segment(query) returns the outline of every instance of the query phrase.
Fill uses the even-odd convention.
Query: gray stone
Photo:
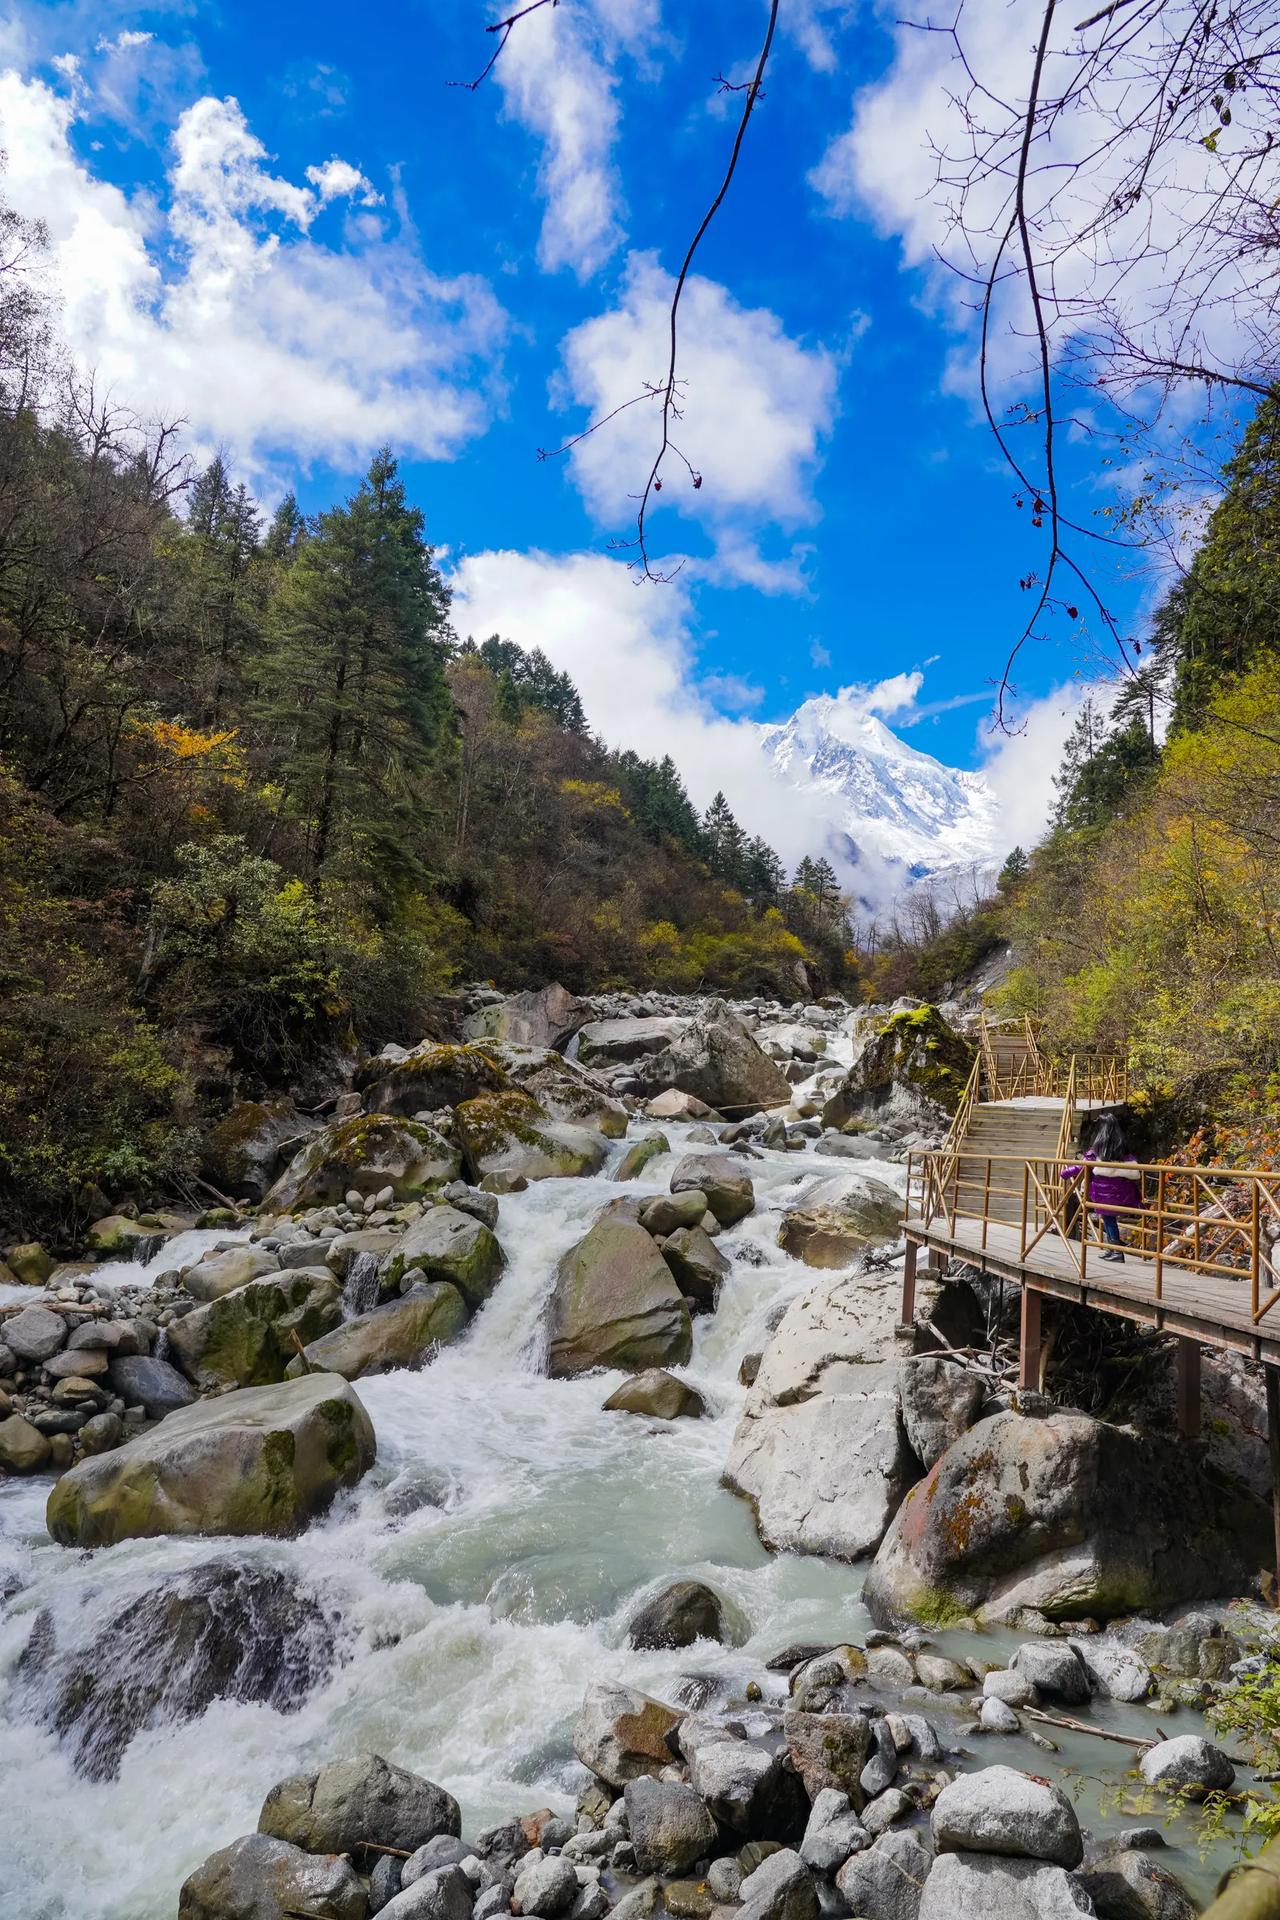
[[[158,1420],[171,1413],[194,1404],[197,1396],[192,1386],[175,1367],[165,1360],[144,1355],[114,1358],[109,1365],[108,1376],[112,1388],[131,1406],[142,1405],[149,1419]]]
[[[276,1253],[262,1246],[233,1246],[221,1252],[215,1251],[182,1272],[181,1280],[185,1291],[198,1302],[209,1303],[265,1275],[279,1270],[279,1261]]]
[[[336,1203],[348,1190],[367,1198],[390,1186],[397,1201],[416,1197],[454,1180],[461,1170],[460,1150],[431,1123],[403,1118],[384,1110],[337,1121],[302,1147],[264,1198],[264,1213],[288,1213],[305,1206]]]
[[[307,1343],[335,1328],[341,1317],[341,1293],[338,1281],[324,1269],[289,1269],[252,1281],[175,1320],[169,1330],[169,1346],[189,1379],[205,1389],[267,1385],[282,1380],[296,1351],[294,1339]]]
[[[1166,1792],[1189,1792],[1194,1798],[1209,1791],[1229,1789],[1234,1783],[1235,1770],[1227,1755],[1207,1740],[1187,1733],[1162,1742],[1143,1753],[1139,1769],[1145,1782]]]
[[[1083,1704],[1091,1697],[1088,1676],[1074,1647],[1068,1641],[1027,1641],[1016,1650],[1011,1663],[1014,1670],[1024,1675],[1044,1697],[1070,1704]]]
[[[662,1250],[664,1258],[680,1290],[696,1311],[715,1312],[721,1287],[730,1270],[730,1263],[700,1225],[678,1228],[668,1236]]]
[[[848,1796],[856,1809],[863,1804],[864,1790],[862,1780],[872,1742],[872,1729],[865,1716],[857,1713],[791,1711],[784,1715],[783,1732],[792,1766],[799,1775],[813,1804],[831,1789]]]
[[[810,1267],[829,1269],[848,1268],[870,1247],[892,1244],[899,1236],[903,1210],[901,1198],[892,1188],[866,1174],[850,1172],[827,1176],[804,1191],[797,1204],[787,1212],[778,1231],[778,1245]]]
[[[706,1404],[699,1392],[664,1369],[652,1368],[637,1374],[620,1386],[603,1404],[603,1410],[628,1412],[662,1420],[670,1420],[683,1417],[700,1418],[707,1412]]]
[[[286,1370],[289,1377],[298,1377],[311,1368],[331,1372],[350,1380],[393,1369],[420,1367],[465,1329],[468,1317],[466,1304],[456,1288],[443,1280],[415,1284],[399,1298],[356,1315],[306,1345],[303,1355],[292,1358]]]
[[[982,1378],[945,1356],[928,1355],[916,1358],[903,1368],[901,1388],[902,1418],[911,1445],[926,1471],[975,1423],[987,1392]]]
[[[832,1877],[849,1857],[869,1844],[869,1837],[851,1806],[849,1794],[825,1787],[815,1797],[800,1849],[801,1857],[815,1874]]]
[[[712,1862],[707,1875],[707,1886],[714,1900],[720,1904],[736,1904],[744,1875],[738,1862],[733,1856],[722,1856]]]
[[[877,1838],[891,1827],[894,1822],[910,1814],[914,1809],[910,1796],[900,1788],[893,1785],[878,1795],[864,1807],[861,1817],[863,1825],[870,1837]]]
[[[932,1810],[932,1834],[939,1853],[962,1851],[1016,1855],[1050,1862],[1068,1868],[1077,1867],[1084,1853],[1078,1820],[1071,1802],[1057,1786],[1001,1765],[957,1778],[942,1790]]]
[[[993,1669],[984,1676],[982,1687],[984,1697],[996,1699],[1014,1708],[1036,1703],[1038,1697],[1035,1685],[1026,1672],[1010,1669]]]
[[[471,1855],[471,1849],[457,1836],[447,1833],[437,1835],[415,1851],[403,1865],[401,1879],[402,1887],[410,1886],[428,1874],[446,1867],[458,1866]]]
[[[670,1186],[672,1194],[693,1191],[705,1194],[707,1208],[722,1226],[732,1225],[754,1209],[754,1188],[741,1160],[728,1155],[694,1154],[681,1159],[672,1173]]]
[[[984,1699],[979,1714],[980,1724],[985,1731],[1006,1734],[1019,1732],[1021,1724],[1014,1709],[999,1698],[992,1696]]]
[[[314,1853],[350,1853],[366,1843],[414,1852],[439,1834],[459,1835],[461,1822],[458,1804],[444,1788],[367,1752],[279,1782],[266,1797],[259,1817],[259,1830]]]
[[[578,1883],[574,1866],[561,1856],[550,1856],[534,1860],[523,1868],[516,1878],[514,1896],[517,1904],[523,1914],[544,1916],[546,1920],[552,1920],[571,1906],[577,1895]]]
[[[689,1310],[651,1236],[635,1221],[607,1212],[561,1260],[548,1309],[549,1333],[549,1370],[553,1377],[565,1377],[608,1366],[631,1371],[687,1362],[693,1349]]]
[[[1031,1859],[1000,1858],[987,1854],[956,1852],[940,1856],[929,1873],[917,1920],[1077,1920],[1096,1913],[1090,1898],[1076,1877],[1062,1868]]]
[[[672,1583],[640,1607],[628,1622],[627,1636],[630,1646],[646,1650],[689,1647],[700,1639],[723,1641],[726,1636],[726,1623],[722,1603],[714,1591],[701,1582],[686,1580]]]
[[[48,1360],[63,1347],[67,1336],[66,1322],[60,1314],[37,1304],[23,1308],[3,1322],[5,1343],[21,1362],[36,1363]]]
[[[871,1847],[854,1853],[836,1876],[836,1883],[850,1913],[859,1916],[859,1920],[917,1920],[923,1889],[932,1863],[930,1855],[913,1833],[885,1832]]]
[[[637,1216],[640,1223],[649,1233],[660,1236],[667,1236],[683,1228],[698,1225],[707,1211],[705,1197],[699,1189],[686,1192],[654,1196],[640,1204]]]
[[[494,1234],[482,1221],[449,1205],[431,1207],[409,1230],[388,1263],[387,1275],[390,1285],[412,1270],[420,1270],[427,1280],[449,1283],[459,1291],[473,1312],[484,1304],[501,1276],[505,1260]]]
[[[786,1755],[745,1740],[725,1738],[697,1746],[689,1762],[690,1780],[722,1826],[748,1839],[800,1839],[807,1817],[807,1798],[799,1778],[786,1766]]]
[[[712,1853],[717,1841],[717,1826],[701,1799],[691,1786],[681,1782],[640,1778],[628,1782],[624,1791],[630,1834],[638,1869],[643,1873],[681,1874]]]
[[[639,1177],[653,1160],[671,1151],[666,1135],[656,1131],[633,1142],[616,1167],[612,1177],[616,1182],[628,1182]]]
[[[178,1905],[179,1920],[282,1920],[299,1910],[317,1916],[317,1920],[364,1920],[369,1904],[363,1886],[348,1861],[335,1858],[316,1858],[296,1847],[259,1833],[241,1838],[208,1858],[182,1884]]]
[[[465,1873],[458,1866],[448,1866],[428,1873],[395,1896],[382,1911],[386,1920],[472,1920],[473,1890]]]
[[[1071,1643],[1095,1691],[1109,1698],[1131,1703],[1144,1700],[1150,1693],[1154,1684],[1150,1668],[1129,1648],[1115,1642],[1081,1640]]]
[[[673,1753],[667,1737],[681,1722],[683,1715],[661,1702],[628,1687],[607,1683],[593,1683],[588,1689],[574,1727],[573,1744],[576,1757],[598,1778],[617,1788],[642,1775],[657,1775],[673,1761]]]
[[[66,1350],[43,1363],[43,1371],[46,1379],[56,1380],[74,1377],[97,1379],[106,1374],[108,1365],[108,1355],[104,1349],[81,1348],[74,1351]]]
[[[578,1057],[586,1065],[630,1063],[646,1056],[660,1053],[683,1033],[687,1022],[679,1019],[654,1017],[624,1017],[591,1022],[582,1027],[578,1035]]]
[[[742,1920],[818,1920],[818,1897],[810,1871],[798,1853],[790,1849],[782,1849],[772,1854],[742,1880],[740,1891]]]
[[[50,1444],[43,1431],[17,1413],[0,1420],[0,1468],[15,1473],[39,1471],[50,1459]]]
[[[890,1731],[884,1719],[878,1719],[870,1724],[871,1751],[860,1778],[861,1791],[869,1798],[874,1798],[892,1784],[898,1771],[897,1751]]]
[[[1093,1902],[1099,1920],[1195,1920],[1196,1909],[1179,1880],[1171,1872],[1139,1851],[1110,1846],[1077,1875],[1081,1886]]]
[[[374,1915],[382,1911],[401,1890],[402,1868],[404,1862],[392,1855],[383,1855],[376,1861],[369,1878],[369,1913]]]

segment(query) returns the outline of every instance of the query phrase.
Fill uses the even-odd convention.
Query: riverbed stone
[[[561,1378],[606,1366],[632,1371],[687,1362],[693,1349],[689,1310],[651,1236],[636,1222],[618,1214],[605,1214],[561,1260],[548,1309],[550,1374]]]
[[[1184,1734],[1161,1742],[1143,1753],[1139,1764],[1143,1780],[1149,1785],[1170,1793],[1183,1792],[1197,1798],[1210,1791],[1231,1789],[1235,1779],[1235,1769],[1227,1755],[1209,1741],[1198,1735]]]
[[[1106,1697],[1129,1703],[1138,1702],[1148,1697],[1153,1688],[1153,1677],[1150,1668],[1133,1650],[1115,1641],[1083,1640],[1071,1643],[1086,1672],[1093,1690]]]
[[[414,1852],[439,1834],[460,1835],[461,1813],[454,1797],[432,1781],[393,1764],[375,1754],[367,1752],[285,1779],[270,1790],[263,1804],[257,1830],[316,1853],[357,1853],[364,1843]]]
[[[149,1419],[158,1420],[171,1413],[195,1403],[196,1395],[191,1383],[168,1361],[146,1355],[126,1355],[112,1360],[109,1365],[108,1378],[113,1389],[129,1406],[142,1405]]]
[[[677,1193],[653,1196],[640,1203],[637,1216],[641,1225],[650,1233],[659,1236],[669,1236],[683,1228],[699,1225],[707,1213],[706,1196],[699,1188]]]
[[[603,1410],[628,1412],[662,1420],[670,1420],[683,1417],[700,1418],[707,1412],[706,1403],[699,1392],[665,1369],[649,1368],[635,1375],[616,1390],[603,1404]]]
[[[696,1312],[715,1312],[721,1288],[730,1270],[730,1264],[700,1224],[677,1229],[668,1236],[662,1249],[664,1258],[681,1292]]]
[[[1093,1904],[1077,1876],[1061,1867],[1032,1859],[1003,1858],[990,1854],[956,1852],[940,1855],[928,1875],[916,1920],[1081,1920],[1096,1913]]]
[[[212,1302],[268,1274],[279,1270],[280,1260],[273,1250],[258,1245],[240,1245],[213,1252],[182,1271],[182,1287],[195,1300],[202,1303]]]
[[[727,1737],[699,1744],[689,1757],[690,1781],[723,1827],[747,1839],[801,1840],[808,1817],[808,1800],[801,1782],[787,1764],[785,1751],[775,1751],[755,1742]]]
[[[638,1178],[653,1160],[671,1151],[666,1134],[656,1132],[636,1140],[630,1145],[612,1174],[615,1181],[628,1182]]]
[[[630,1645],[639,1649],[681,1648],[690,1646],[700,1639],[723,1641],[726,1637],[726,1621],[723,1606],[718,1595],[701,1581],[683,1580],[671,1583],[639,1607],[627,1623],[627,1638]]]
[[[788,1711],[783,1717],[783,1733],[791,1764],[801,1778],[811,1801],[816,1805],[820,1796],[833,1790],[844,1794],[855,1813],[864,1804],[865,1794],[861,1782],[871,1748],[871,1728],[866,1716],[856,1713]]]
[[[1034,1683],[1026,1673],[1010,1668],[1006,1669],[993,1669],[983,1677],[982,1690],[985,1697],[994,1698],[1014,1708],[1036,1703],[1038,1697]]]
[[[864,1603],[882,1626],[910,1617],[937,1626],[970,1615],[989,1625],[1035,1609],[1051,1620],[1105,1619],[1222,1591],[1247,1580],[1268,1552],[1269,1515],[1260,1503],[1166,1437],[1105,1424],[1079,1413],[1059,1411],[1035,1420],[1010,1411],[980,1421],[948,1449],[905,1498],[879,1550],[864,1589]]]
[[[483,1305],[497,1284],[505,1264],[502,1250],[492,1231],[482,1221],[447,1204],[430,1208],[409,1230],[386,1266],[386,1281],[389,1289],[408,1273],[419,1272],[429,1281],[445,1281],[457,1289],[473,1312]]]
[[[819,1909],[817,1891],[808,1867],[795,1849],[783,1848],[773,1853],[742,1880],[740,1891],[742,1920],[816,1920]]]
[[[338,1121],[310,1140],[294,1157],[264,1198],[263,1212],[278,1214],[337,1203],[349,1192],[371,1197],[390,1187],[395,1201],[424,1195],[458,1177],[462,1155],[434,1124],[376,1111]]]
[[[13,1473],[37,1472],[50,1460],[50,1443],[46,1435],[20,1414],[13,1413],[0,1421],[0,1468]]]
[[[690,1095],[731,1118],[789,1102],[790,1085],[780,1067],[760,1046],[745,1021],[720,999],[704,1001],[683,1032],[662,1050],[634,1061],[634,1071],[642,1090],[654,1094],[672,1090]]]
[[[700,1192],[705,1196],[707,1209],[721,1226],[730,1226],[746,1216],[754,1209],[754,1187],[742,1161],[726,1154],[693,1154],[684,1156],[673,1171],[670,1182],[671,1193]]]
[[[1111,1844],[1092,1858],[1077,1876],[1080,1885],[1092,1900],[1099,1920],[1195,1920],[1196,1909],[1176,1875],[1141,1851]]]
[[[409,1118],[423,1112],[436,1112],[484,1094],[507,1091],[512,1083],[492,1051],[481,1043],[458,1045],[426,1040],[393,1062],[384,1055],[375,1057],[355,1074],[367,1112]]]
[[[496,1005],[482,1008],[468,1017],[463,1028],[468,1037],[482,1043],[487,1039],[536,1048],[547,1048],[562,1051],[581,1026],[587,1009],[585,1003],[554,981],[543,988],[526,990],[509,996]]]
[[[21,1362],[38,1363],[51,1359],[64,1345],[67,1337],[67,1327],[63,1316],[46,1307],[32,1304],[7,1318],[3,1323],[5,1343]]]
[[[474,1891],[466,1874],[458,1866],[449,1866],[426,1874],[396,1895],[381,1911],[387,1920],[472,1920]]]
[[[468,1323],[467,1307],[460,1293],[446,1281],[417,1284],[398,1298],[354,1316],[307,1344],[301,1357],[295,1355],[285,1371],[292,1379],[311,1369],[332,1373],[350,1380],[393,1369],[418,1367],[429,1361],[440,1348],[458,1336]]]
[[[804,1191],[797,1204],[786,1213],[778,1232],[778,1245],[810,1267],[832,1269],[847,1267],[870,1247],[890,1244],[898,1239],[904,1205],[893,1189],[869,1175],[852,1172],[826,1176]]]
[[[341,1288],[327,1269],[294,1268],[246,1284],[173,1321],[169,1329],[169,1347],[190,1379],[203,1389],[265,1385],[282,1380],[296,1352],[295,1337],[304,1344],[333,1329],[341,1318]]]
[[[496,1175],[533,1181],[559,1177],[587,1177],[599,1171],[607,1155],[604,1141],[596,1131],[551,1119],[539,1103],[528,1094],[517,1090],[483,1095],[463,1102],[455,1111],[456,1130],[471,1178],[478,1184]]]
[[[889,1831],[881,1835],[871,1847],[855,1851],[836,1875],[836,1884],[850,1913],[862,1920],[917,1920],[923,1890],[933,1859],[915,1834],[905,1831]]]
[[[15,1245],[6,1250],[4,1262],[17,1284],[36,1286],[44,1286],[55,1270],[57,1263],[40,1242],[29,1242]]]
[[[182,1409],[112,1453],[81,1461],[57,1482],[48,1501],[47,1525],[54,1539],[65,1545],[106,1546],[123,1539],[170,1534],[290,1534],[324,1511],[342,1488],[354,1485],[374,1462],[374,1433],[364,1408],[350,1386],[333,1374],[315,1374],[279,1385],[246,1389]]]
[[[573,1737],[574,1754],[589,1771],[612,1786],[622,1789],[628,1781],[644,1775],[658,1775],[673,1762],[674,1755],[667,1736],[677,1728],[684,1716],[677,1710],[628,1686],[598,1681],[589,1686],[575,1722]]]
[[[957,1778],[942,1790],[933,1807],[931,1825],[938,1853],[962,1851],[1014,1855],[1074,1868],[1083,1858],[1083,1843],[1077,1816],[1069,1799],[1056,1785],[1005,1766],[996,1766]]]
[[[532,1859],[517,1875],[514,1891],[515,1902],[522,1914],[544,1916],[544,1920],[553,1920],[571,1906],[578,1893],[578,1880],[572,1863],[561,1856],[544,1856]]]
[[[1011,1661],[1012,1669],[1021,1673],[1032,1683],[1039,1695],[1071,1705],[1085,1704],[1091,1696],[1088,1675],[1073,1645],[1065,1640],[1025,1642],[1016,1649]]]
[[[914,1358],[902,1368],[901,1391],[902,1418],[909,1442],[925,1470],[931,1468],[944,1452],[972,1426],[977,1419],[988,1389],[981,1377],[944,1355],[926,1354]]]
[[[1012,1734],[1020,1731],[1021,1723],[1014,1709],[1001,1699],[991,1696],[983,1699],[979,1714],[979,1723],[984,1731],[1001,1734]]]
[[[644,1777],[628,1782],[623,1793],[638,1870],[643,1873],[680,1874],[712,1854],[717,1842],[717,1826],[697,1792],[686,1783]]]
[[[630,1117],[628,1111],[602,1079],[578,1063],[569,1061],[553,1050],[513,1044],[497,1044],[493,1050],[514,1084],[523,1092],[533,1098],[547,1118],[555,1124],[563,1123],[609,1139],[620,1139],[626,1136]]]
[[[316,1916],[316,1920],[366,1920],[368,1895],[349,1862],[335,1857],[321,1857],[264,1834],[251,1834],[212,1855],[186,1879],[180,1891],[178,1905],[179,1920],[284,1920],[300,1911]]]
[[[869,1845],[869,1838],[852,1806],[849,1793],[828,1787],[820,1790],[814,1798],[800,1849],[801,1857],[814,1873],[822,1877],[832,1877],[852,1854]]]

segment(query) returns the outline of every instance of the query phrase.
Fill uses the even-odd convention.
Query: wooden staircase
[[[1078,1123],[1076,1115],[1065,1148],[1062,1139],[1064,1103],[1059,1099],[1027,1097],[975,1103],[970,1110],[964,1132],[956,1146],[956,1211],[963,1215],[1018,1222],[1023,1216],[1023,1174],[1017,1162],[1053,1161],[1062,1151],[1074,1151],[1078,1143]]]

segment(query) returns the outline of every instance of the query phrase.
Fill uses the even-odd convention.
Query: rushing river
[[[169,1920],[183,1876],[207,1853],[254,1828],[265,1791],[284,1775],[366,1748],[438,1779],[463,1802],[464,1831],[542,1804],[570,1810],[582,1777],[569,1745],[573,1718],[590,1678],[616,1676],[667,1697],[689,1673],[783,1686],[762,1663],[788,1643],[862,1638],[859,1569],[761,1549],[747,1505],[717,1484],[746,1391],[736,1381],[742,1354],[763,1344],[781,1306],[815,1279],[775,1246],[779,1212],[813,1176],[849,1167],[813,1154],[770,1153],[752,1165],[758,1210],[719,1241],[734,1262],[715,1316],[696,1319],[693,1359],[681,1373],[706,1395],[714,1417],[661,1424],[601,1410],[622,1375],[551,1381],[541,1372],[543,1309],[557,1262],[614,1192],[664,1192],[686,1130],[665,1127],[676,1151],[621,1191],[601,1180],[545,1182],[502,1200],[499,1232],[509,1263],[501,1285],[461,1339],[421,1372],[398,1372],[358,1383],[378,1438],[377,1468],[321,1522],[292,1542],[156,1539],[87,1555],[53,1547],[42,1529],[48,1479],[0,1482],[0,1577],[16,1571],[24,1585],[0,1616],[0,1891],[23,1920]],[[13,1671],[38,1608],[51,1607],[65,1645],[169,1573],[231,1558],[280,1567],[342,1614],[350,1657],[293,1714],[221,1701],[193,1723],[141,1732],[128,1747],[118,1779],[95,1783],[78,1776],[57,1737],[22,1716]],[[645,1592],[684,1576],[705,1579],[725,1598],[736,1624],[736,1644],[664,1654],[625,1647],[623,1624]],[[1127,1818],[1114,1803],[1130,1753],[1080,1737],[1060,1757],[1084,1770],[1082,1815],[1096,1827]],[[448,1476],[447,1504],[394,1520],[384,1492],[401,1474],[429,1467]],[[1043,1771],[1055,1763],[1022,1739],[973,1741],[975,1766],[999,1759]],[[1106,1708],[1109,1722],[1149,1734],[1151,1710]],[[1169,1860],[1201,1892],[1214,1876],[1181,1850]],[[902,1167],[865,1161],[860,1166],[902,1189]],[[119,1266],[104,1280],[138,1280],[140,1270]],[[992,1660],[1003,1642],[966,1642]],[[174,1264],[172,1244],[150,1270]]]

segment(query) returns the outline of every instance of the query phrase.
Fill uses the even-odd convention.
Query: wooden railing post
[[[1250,1254],[1251,1276],[1251,1314],[1255,1324],[1259,1315],[1261,1244],[1259,1193],[1259,1181],[1255,1178],[1251,1183],[1251,1247]]]
[[[1039,1386],[1041,1339],[1041,1295],[1025,1283],[1022,1288],[1019,1365],[1019,1387],[1023,1390],[1036,1390]]]
[[[1177,1348],[1177,1406],[1179,1430],[1186,1438],[1199,1438],[1201,1430],[1201,1350],[1198,1340],[1179,1336]]]
[[[1087,1255],[1089,1234],[1090,1214],[1091,1166],[1086,1162],[1084,1166],[1080,1222],[1080,1274],[1082,1285],[1086,1277]]]
[[[916,1279],[918,1252],[918,1244],[913,1240],[908,1239],[904,1258],[902,1300],[901,1325],[908,1326],[914,1324]]]

